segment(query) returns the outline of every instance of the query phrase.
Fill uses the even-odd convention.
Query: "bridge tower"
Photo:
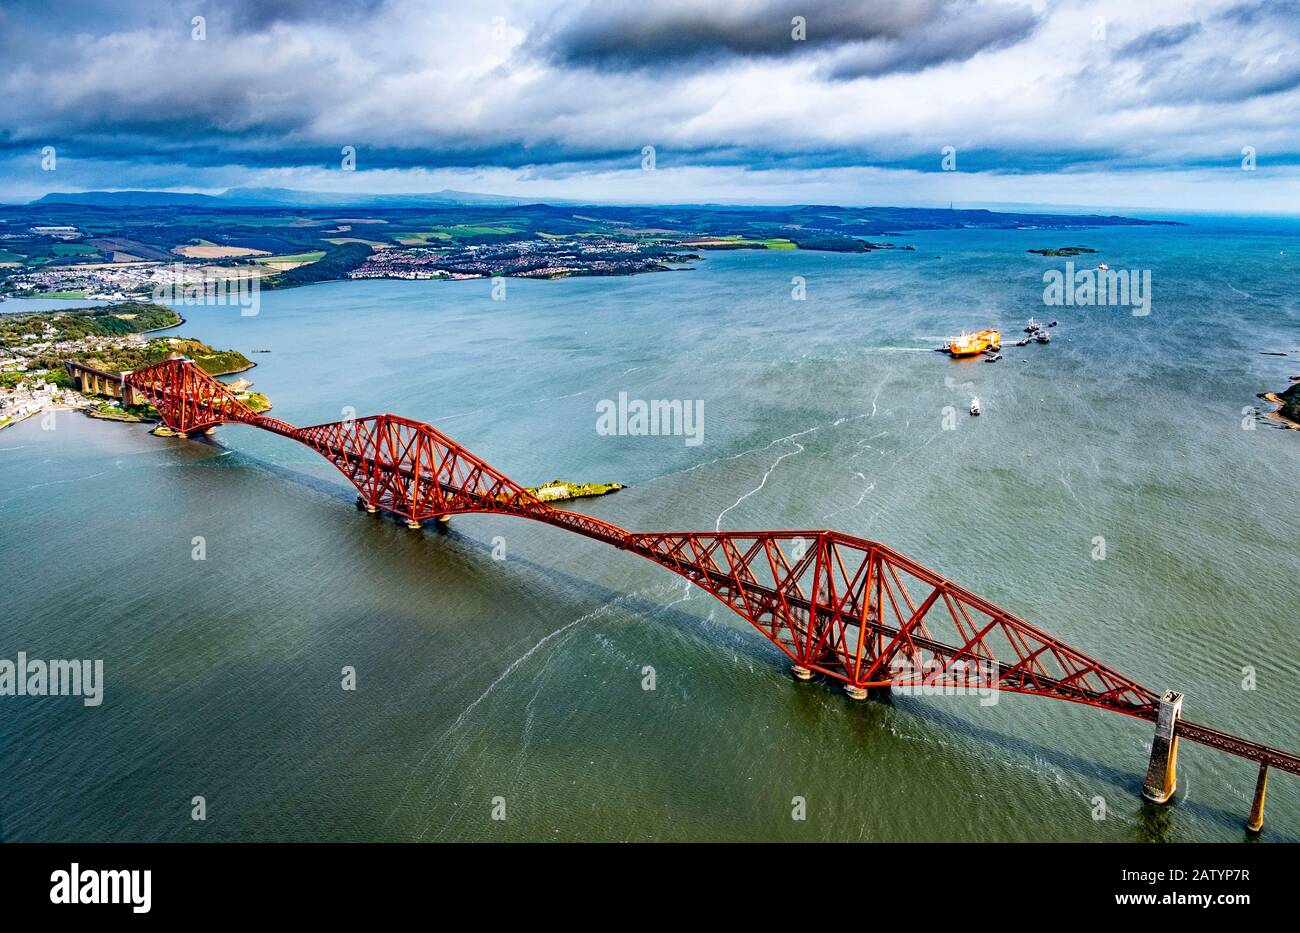
[[[1176,774],[1178,743],[1177,726],[1181,713],[1184,694],[1167,689],[1160,700],[1150,758],[1142,793],[1147,800],[1159,804],[1164,804],[1172,798],[1176,789]]]

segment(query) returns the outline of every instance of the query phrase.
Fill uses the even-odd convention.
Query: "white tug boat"
[[[975,416],[979,416],[981,413],[980,403],[978,397],[973,397],[970,404],[970,415]]]

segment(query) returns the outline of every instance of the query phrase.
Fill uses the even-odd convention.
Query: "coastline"
[[[1292,430],[1300,430],[1300,421],[1293,420],[1282,413],[1285,402],[1278,393],[1272,392],[1261,393],[1258,397],[1278,406],[1273,411],[1264,413],[1264,417]]]
[[[248,365],[235,369],[209,374],[215,378],[223,376],[239,374],[250,370],[258,365],[257,362],[249,360]]]
[[[12,417],[0,424],[0,431],[21,423],[38,414],[40,412],[30,412],[16,418]]]
[[[188,321],[177,311],[169,305],[166,306],[177,315],[178,319],[177,323],[141,331],[139,333],[143,334],[159,332],[184,326]]]
[[[41,409],[27,413],[17,418],[11,418],[0,425],[0,431],[24,422],[29,419],[48,412],[69,411],[87,411],[79,407],[65,404]]]
[[[106,420],[127,423],[141,423],[151,420],[144,417],[134,415],[124,412],[110,412],[100,411],[96,409],[85,409],[84,412],[88,417],[100,420]]]

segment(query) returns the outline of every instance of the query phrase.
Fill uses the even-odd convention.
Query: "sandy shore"
[[[1300,430],[1300,423],[1292,420],[1282,415],[1280,410],[1283,403],[1281,398],[1275,393],[1271,392],[1262,393],[1259,397],[1264,399],[1279,407],[1272,412],[1265,413],[1265,417],[1293,430]]]

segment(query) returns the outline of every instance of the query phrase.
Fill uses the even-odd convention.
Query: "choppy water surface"
[[[1150,737],[1146,724],[1071,704],[1010,696],[988,708],[969,698],[908,698],[856,704],[829,686],[793,683],[779,653],[722,606],[656,566],[547,526],[470,515],[419,533],[354,510],[351,486],[308,449],[247,428],[223,427],[213,443],[166,441],[129,426],[61,415],[53,432],[33,420],[0,433],[0,542],[4,579],[0,657],[104,658],[105,703],[89,710],[73,699],[0,698],[0,837],[7,839],[454,839],[1239,840],[1256,773],[1250,763],[1184,744],[1177,806],[1148,808],[1136,798]],[[506,301],[491,301],[489,282],[354,282],[263,294],[260,315],[187,307],[184,334],[258,354],[251,376],[283,417],[301,425],[386,410],[430,421],[518,480],[620,480],[630,488],[580,508],[633,529],[829,527],[884,541],[1153,687],[1186,691],[1185,716],[1291,749],[1299,747],[1296,622],[1299,434],[1242,427],[1242,409],[1300,369],[1295,224],[1199,222],[1189,227],[1075,232],[927,233],[904,239],[917,249],[855,256],[790,252],[711,254],[693,270],[636,277],[510,282]],[[1024,250],[1078,242],[1116,269],[1152,269],[1153,312],[1042,307],[1042,270],[1064,266]],[[624,391],[632,398],[704,400],[705,440],[599,436],[595,405]],[[1001,363],[953,362],[928,349],[961,327],[996,326],[1014,338],[1029,315],[1061,321],[1050,347],[1007,348]],[[1300,781],[1274,776],[1265,839],[1300,839]],[[192,796],[207,798],[207,822],[190,820]],[[807,301],[791,301],[791,277],[807,279]],[[357,669],[358,690],[340,690],[342,667]],[[794,796],[807,799],[807,820],[790,819]],[[964,414],[972,394],[985,406],[979,420]],[[956,430],[942,431],[944,407],[957,410]],[[642,690],[644,667],[655,668],[657,690]],[[206,540],[206,561],[191,559],[196,535]],[[490,819],[495,797],[505,798],[506,820]],[[1092,560],[1095,537],[1105,537],[1107,560]],[[504,538],[507,560],[492,560],[494,537]],[[1240,688],[1249,665],[1259,688]]]

